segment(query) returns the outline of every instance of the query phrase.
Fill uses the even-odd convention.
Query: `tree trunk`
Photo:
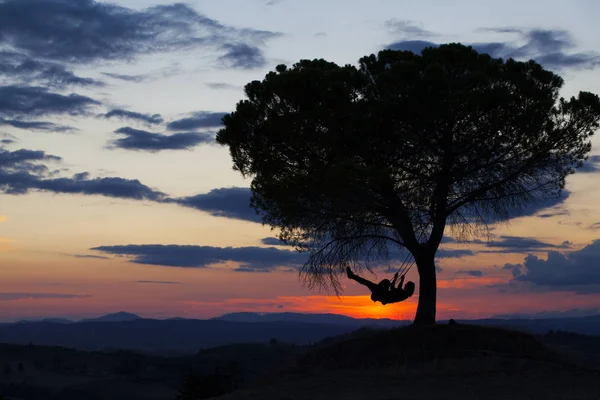
[[[435,252],[428,251],[421,254],[415,258],[419,274],[419,294],[418,305],[414,323],[416,325],[431,325],[435,324],[436,318],[436,292],[437,288],[435,262]]]

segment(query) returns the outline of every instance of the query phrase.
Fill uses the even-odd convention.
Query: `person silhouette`
[[[393,280],[385,279],[382,280],[377,284],[359,276],[352,271],[349,266],[346,270],[348,278],[353,280],[367,287],[371,292],[371,300],[374,302],[380,301],[383,305],[395,303],[403,301],[409,298],[413,295],[415,288],[414,282],[410,281],[403,287],[405,275],[401,276],[397,288],[395,285],[398,277],[398,273],[395,274]]]

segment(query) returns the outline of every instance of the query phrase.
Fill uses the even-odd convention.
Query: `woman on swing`
[[[396,288],[395,284],[398,277],[398,271],[394,276],[393,280],[384,279],[377,284],[359,276],[353,273],[351,269],[347,266],[347,274],[348,278],[352,279],[361,284],[369,288],[371,292],[371,300],[374,302],[380,301],[384,305],[404,301],[413,295],[415,288],[414,282],[410,281],[408,282],[402,287],[406,275],[402,275]]]

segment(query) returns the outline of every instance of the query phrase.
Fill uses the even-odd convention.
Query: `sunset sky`
[[[47,317],[85,318],[122,310],[153,318],[183,317],[208,318],[235,311],[335,313],[358,317],[413,319],[419,292],[405,303],[385,306],[373,304],[364,288],[346,279],[342,298],[303,288],[296,272],[304,257],[283,246],[272,247],[274,232],[260,224],[249,206],[249,182],[233,171],[228,149],[213,142],[222,117],[244,97],[243,85],[264,75],[281,63],[290,65],[302,59],[324,58],[339,64],[356,64],[359,58],[386,48],[419,50],[428,45],[459,41],[501,58],[535,59],[564,78],[563,97],[585,90],[600,94],[600,3],[595,0],[538,1],[264,0],[207,0],[176,3],[154,0],[117,0],[109,3],[84,0],[0,0],[0,317],[0,321]],[[568,178],[564,197],[492,230],[491,243],[477,242],[458,245],[447,239],[438,258],[438,318],[474,318],[503,315],[580,315],[600,313],[600,240],[600,144],[600,137],[593,138],[590,160],[580,172]],[[377,280],[394,274],[381,269],[367,278]],[[416,269],[407,278],[417,281]]]

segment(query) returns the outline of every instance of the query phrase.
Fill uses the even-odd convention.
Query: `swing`
[[[353,280],[367,287],[371,292],[371,300],[374,302],[380,301],[383,305],[395,303],[403,301],[407,299],[413,295],[415,287],[414,282],[410,281],[402,288],[406,273],[411,269],[414,263],[410,263],[410,265],[406,266],[407,261],[406,258],[404,262],[395,274],[393,280],[384,279],[377,284],[357,275],[348,266],[346,270],[348,278]],[[400,276],[400,281],[397,287],[395,285],[396,280],[400,272],[404,272]]]

